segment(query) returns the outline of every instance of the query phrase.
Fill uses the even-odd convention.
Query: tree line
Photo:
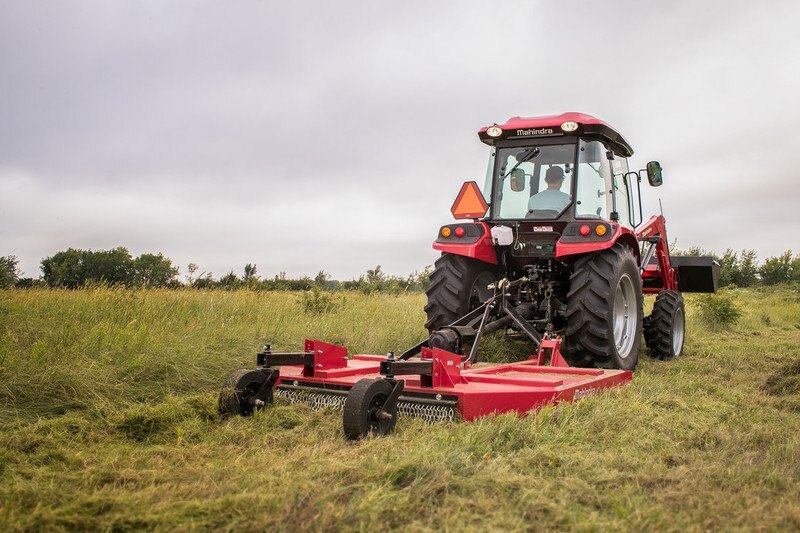
[[[378,292],[394,293],[426,290],[430,281],[431,266],[404,277],[386,274],[379,265],[354,279],[346,281],[333,280],[323,269],[314,277],[305,276],[293,278],[282,272],[270,277],[260,277],[255,264],[246,264],[241,275],[232,271],[218,278],[191,262],[183,279],[179,278],[179,268],[161,253],[144,253],[134,258],[125,247],[118,247],[110,250],[83,250],[71,248],[42,259],[40,265],[42,275],[38,279],[21,277],[16,256],[0,256],[0,288],[41,286],[73,289],[102,283],[128,287],[221,289],[228,290],[242,289],[276,291],[343,290],[357,290],[365,293]],[[754,250],[735,251],[728,249],[721,256],[695,246],[684,251],[675,251],[672,255],[707,255],[715,257],[721,266],[720,286],[748,287],[760,284],[771,285],[800,281],[800,256],[788,251],[760,262]]]
[[[232,271],[218,278],[209,272],[203,271],[194,262],[188,265],[186,274],[181,280],[178,269],[171,260],[162,254],[144,253],[134,258],[124,246],[108,250],[85,250],[70,248],[43,259],[40,264],[41,275],[38,279],[21,277],[18,267],[18,259],[14,256],[0,257],[0,288],[48,287],[73,289],[100,284],[138,288],[189,288],[234,290],[241,289],[274,291],[345,290],[358,290],[365,293],[378,292],[389,292],[394,293],[425,290],[429,283],[430,267],[404,277],[386,274],[379,265],[355,279],[346,281],[333,280],[323,269],[314,277],[304,276],[295,279],[282,272],[270,277],[260,277],[255,264],[246,264],[241,276]]]

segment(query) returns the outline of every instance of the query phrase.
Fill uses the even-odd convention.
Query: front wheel
[[[631,249],[619,243],[609,249],[579,258],[573,266],[567,302],[567,324],[564,357],[571,365],[576,366],[632,370],[636,367],[641,340],[643,319],[641,279],[636,259]]]
[[[678,356],[682,351],[685,333],[685,311],[682,293],[672,290],[664,290],[657,294],[652,313],[647,319],[644,330],[644,336],[651,357],[663,360],[668,360]]]

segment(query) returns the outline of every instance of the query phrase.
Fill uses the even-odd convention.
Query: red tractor
[[[504,124],[481,128],[478,138],[490,147],[489,163],[483,193],[474,181],[465,183],[452,208],[454,217],[473,221],[443,226],[433,246],[442,253],[431,276],[426,313],[431,345],[462,353],[483,332],[511,329],[526,335],[538,345],[544,336],[563,337],[562,355],[571,366],[634,370],[637,363],[642,332],[651,356],[670,360],[682,351],[685,324],[682,292],[715,292],[720,268],[709,258],[670,258],[664,217],[658,214],[643,222],[640,184],[644,172],[651,187],[662,184],[661,166],[652,160],[643,171],[630,171],[628,161],[634,150],[618,132],[599,119],[576,112],[555,116],[510,119]],[[498,291],[504,291],[504,301],[484,314],[481,331],[462,318],[494,297]],[[643,317],[643,293],[657,295],[652,314]],[[517,282],[507,288],[499,287],[498,281]]]
[[[430,421],[452,420],[457,416],[467,421],[495,413],[514,412],[522,414],[550,403],[575,400],[630,381],[637,362],[642,332],[651,356],[669,360],[681,352],[684,338],[684,306],[681,292],[715,292],[720,268],[711,258],[669,256],[664,217],[659,215],[643,222],[640,183],[645,171],[651,186],[662,185],[661,166],[653,160],[643,171],[629,171],[627,159],[634,152],[622,136],[604,122],[584,114],[568,113],[558,116],[514,119],[479,130],[480,139],[491,147],[486,183],[482,193],[474,181],[464,184],[451,210],[456,218],[468,221],[442,226],[433,247],[443,253],[432,272],[426,308],[429,337],[398,355],[349,354],[347,348],[307,339],[302,352],[274,353],[268,344],[256,357],[257,368],[234,371],[227,379],[219,396],[219,414],[247,416],[273,402],[274,396],[319,407],[342,409],[344,435],[350,439],[391,433],[399,416],[415,416]],[[527,336],[536,346],[528,360],[502,365],[475,365],[481,335],[500,331]],[[657,294],[652,312],[647,318],[643,316],[643,293]]]

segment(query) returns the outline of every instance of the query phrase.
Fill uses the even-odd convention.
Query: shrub
[[[339,303],[332,295],[321,290],[318,286],[314,285],[310,290],[303,293],[302,305],[304,312],[317,315],[329,313],[336,311]]]
[[[700,318],[708,325],[713,328],[727,328],[733,326],[741,317],[742,313],[733,300],[726,292],[721,292],[713,295],[707,295],[700,300],[699,305]]]

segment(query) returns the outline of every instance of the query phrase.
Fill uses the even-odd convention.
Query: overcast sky
[[[0,1],[0,255],[16,255],[26,276],[39,276],[39,260],[67,247],[102,249],[125,245],[133,254],[161,251],[185,271],[189,261],[219,276],[253,261],[261,274],[313,275],[322,268],[338,279],[349,279],[380,263],[390,273],[405,274],[432,264],[437,255],[430,246],[440,225],[451,221],[450,206],[463,180],[484,178],[488,148],[477,139],[478,128],[518,115],[533,116],[581,110],[615,125],[635,148],[631,166],[640,169],[650,159],[661,160],[666,183],[659,189],[644,188],[646,210],[656,212],[661,198],[671,240],[715,250],[755,248],[762,258],[790,248],[800,253],[800,152],[795,144],[800,140],[800,2],[639,2],[555,1],[495,2],[75,1]]]

